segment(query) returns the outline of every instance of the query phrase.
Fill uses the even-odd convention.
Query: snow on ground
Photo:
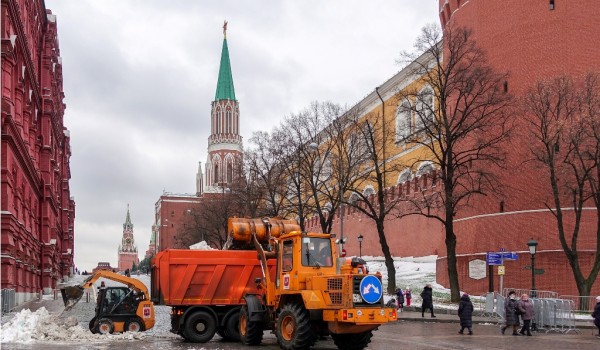
[[[89,288],[89,302],[87,302],[85,294],[71,310],[64,311],[64,306],[59,292],[56,301],[53,295],[44,295],[41,302],[33,302],[29,303],[30,308],[24,308],[18,312],[2,315],[2,326],[0,334],[0,343],[31,343],[39,341],[72,342],[88,341],[93,342],[103,342],[107,340],[114,340],[127,341],[143,339],[147,337],[160,338],[178,338],[180,337],[170,332],[170,307],[162,305],[155,305],[155,326],[151,329],[143,332],[135,333],[128,332],[103,335],[90,333],[89,322],[94,316],[96,288]],[[132,275],[150,288],[150,275]],[[107,286],[123,285],[114,281],[101,278],[94,284],[98,287],[103,280]],[[86,276],[73,276],[68,285],[74,285],[81,283]],[[36,309],[37,304],[45,305]]]

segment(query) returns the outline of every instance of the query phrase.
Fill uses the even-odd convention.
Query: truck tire
[[[90,331],[94,334],[97,333],[96,322],[96,317],[95,317],[91,319],[89,323],[89,327]]]
[[[312,331],[312,326],[310,322],[309,315],[303,306],[295,304],[287,304],[282,307],[277,320],[276,336],[280,347],[285,350],[297,350],[308,349],[315,343],[316,339],[315,335]]]
[[[186,340],[196,343],[204,343],[210,341],[213,337],[217,329],[216,321],[210,313],[203,311],[197,311],[187,317],[184,326],[183,335]]]
[[[240,314],[239,312],[235,312],[226,319],[225,323],[224,332],[228,340],[236,342],[240,342],[239,319]]]
[[[98,320],[97,325],[97,329],[99,334],[112,334],[114,331],[114,326],[113,321],[107,318],[102,318]]]
[[[138,318],[133,318],[128,320],[125,326],[125,331],[130,332],[139,332],[144,330],[144,325],[142,321]]]
[[[250,321],[249,313],[246,305],[243,305],[240,311],[239,322],[239,335],[241,342],[245,345],[258,345],[262,342],[263,334],[263,327],[262,323]]]
[[[349,350],[362,350],[367,347],[371,340],[372,336],[372,331],[367,331],[367,332],[351,334],[337,334],[331,333],[331,336],[334,342],[338,349]]]

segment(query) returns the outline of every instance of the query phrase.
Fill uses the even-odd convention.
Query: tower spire
[[[226,36],[227,26],[227,22],[226,20],[223,27],[223,31],[224,37],[220,65],[217,87],[215,98],[215,100],[236,100],[233,81],[230,61],[227,40]]]
[[[133,225],[131,221],[129,208],[129,204],[127,204],[127,211],[126,218],[125,222],[123,226],[124,230],[133,230]]]

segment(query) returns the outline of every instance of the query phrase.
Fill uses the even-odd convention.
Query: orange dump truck
[[[262,279],[263,275],[256,251],[238,250],[223,251],[219,250],[195,250],[169,249],[158,253],[153,260],[151,298],[154,303],[172,306],[171,331],[182,336],[187,340],[193,342],[208,342],[216,333],[228,340],[239,341],[238,323],[240,308],[245,303],[244,299],[245,295],[258,293],[256,278]],[[274,275],[273,268],[270,273]]]

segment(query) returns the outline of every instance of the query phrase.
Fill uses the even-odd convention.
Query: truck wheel
[[[240,341],[239,322],[240,312],[236,312],[229,316],[225,322],[225,325],[224,332],[226,336],[227,340],[238,342]]]
[[[362,350],[367,347],[371,340],[372,336],[372,331],[367,332],[351,334],[337,334],[331,333],[331,336],[334,342],[338,349],[349,350]]]
[[[250,321],[247,306],[243,305],[240,311],[239,322],[239,335],[241,342],[245,345],[258,345],[262,342],[263,334],[263,327],[262,323]]]
[[[279,344],[282,349],[286,350],[309,349],[314,343],[316,339],[311,329],[311,325],[308,313],[302,306],[294,304],[285,304],[279,314],[277,322],[276,336]]]
[[[94,317],[89,323],[89,327],[90,331],[94,334],[97,333],[96,322],[96,317]]]
[[[203,311],[199,311],[194,313],[187,318],[185,322],[183,333],[184,337],[189,341],[197,343],[203,343],[207,342],[212,339],[216,331],[216,321],[212,315]]]
[[[103,334],[112,334],[114,330],[114,326],[112,320],[111,320],[107,318],[101,318],[103,319],[99,319],[97,325],[98,333]]]
[[[135,318],[128,320],[126,326],[125,325],[125,330],[128,332],[139,332],[144,330],[142,321],[136,318]]]

